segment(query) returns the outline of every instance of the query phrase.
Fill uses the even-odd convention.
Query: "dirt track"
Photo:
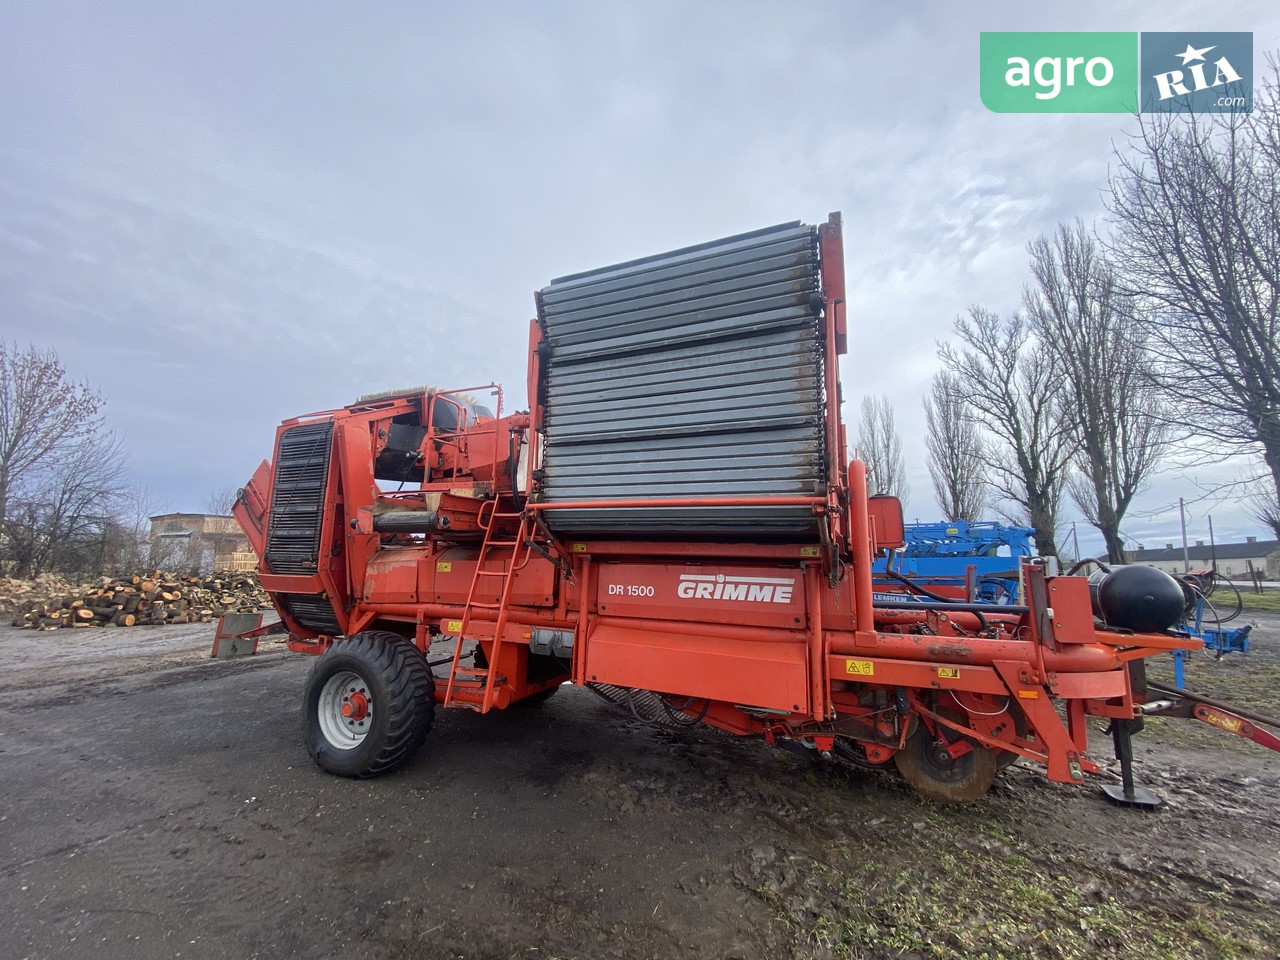
[[[298,734],[297,704],[309,659],[270,644],[252,660],[209,661],[210,626],[37,633],[0,628],[11,689],[0,707],[0,769],[6,793],[0,816],[0,916],[11,918],[0,957],[280,957],[943,957],[954,956],[1275,957],[1280,930],[1280,757],[1215,732],[1168,720],[1138,741],[1140,778],[1168,801],[1155,815],[1117,810],[1089,790],[1047,783],[1037,771],[1015,767],[974,807],[942,808],[914,796],[893,776],[835,767],[710,732],[672,733],[642,727],[585,691],[566,689],[544,707],[482,717],[458,710],[440,714],[425,749],[405,771],[368,783],[331,778],[311,765]],[[1197,663],[1192,678],[1236,688],[1273,712],[1280,673],[1280,618],[1271,616],[1254,632],[1255,652],[1219,664]]]

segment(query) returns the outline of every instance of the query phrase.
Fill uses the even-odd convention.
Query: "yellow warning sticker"
[[[586,543],[576,542],[571,545],[571,549],[573,553],[584,553],[587,551],[587,547]]]
[[[816,557],[820,556],[820,548],[817,546],[803,546],[800,550],[800,557]]]
[[[874,665],[873,661],[865,660],[848,660],[846,663],[846,673],[852,675],[857,675],[870,676],[874,675]]]
[[[452,566],[450,561],[439,561],[436,568],[438,573],[447,573],[451,572]]]
[[[1244,723],[1238,718],[1223,716],[1210,711],[1205,711],[1204,718],[1208,723],[1218,726],[1223,729],[1233,732],[1239,732]]]
[[[444,632],[455,635],[461,633],[462,629],[462,622],[458,620],[448,620],[444,622]]]
[[[938,678],[955,679],[959,679],[961,670],[957,667],[940,667],[935,668],[936,674]]]

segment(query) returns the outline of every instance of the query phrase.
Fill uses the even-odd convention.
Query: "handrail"
[[[626,508],[635,507],[728,506],[803,506],[826,507],[828,501],[823,497],[712,497],[708,498],[635,499],[558,502],[527,502],[526,509],[537,511],[570,509]]]

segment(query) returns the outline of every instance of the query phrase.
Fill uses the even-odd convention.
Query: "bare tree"
[[[1133,301],[1119,290],[1115,271],[1079,219],[1072,228],[1062,223],[1052,240],[1042,236],[1029,244],[1033,282],[1024,292],[1024,302],[1031,325],[1043,347],[1052,352],[1065,381],[1067,409],[1078,444],[1075,462],[1079,472],[1070,478],[1067,488],[1087,519],[1102,534],[1110,562],[1124,563],[1124,544],[1119,528],[1133,499],[1166,451],[1170,432],[1152,376],[1143,329],[1139,326]]]
[[[980,520],[986,504],[987,490],[981,433],[971,416],[967,416],[960,382],[955,374],[945,370],[935,376],[929,393],[924,400],[927,428],[926,443],[929,470],[937,502],[947,520]]]
[[[149,546],[147,566],[153,569],[182,572],[191,572],[198,571],[201,559],[200,550],[190,538],[172,537],[162,537],[151,541]]]
[[[1255,99],[1253,114],[1159,114],[1142,116],[1130,150],[1118,153],[1119,166],[1110,183],[1115,230],[1111,248],[1124,270],[1128,287],[1147,303],[1143,319],[1155,343],[1159,381],[1180,424],[1214,453],[1261,453],[1271,478],[1271,504],[1280,512],[1280,346],[1276,337],[1280,304],[1280,100],[1274,61],[1272,77]]]
[[[1275,538],[1280,539],[1280,508],[1273,493],[1270,477],[1252,480],[1244,485],[1241,501],[1251,516],[1259,522],[1270,528]]]
[[[217,516],[229,516],[236,501],[238,487],[231,485],[223,485],[210,489],[206,495],[204,505],[206,514]]]
[[[867,466],[869,494],[874,495],[893,495],[905,500],[909,490],[906,480],[906,469],[900,437],[897,432],[892,407],[887,396],[876,397],[868,396],[863,398],[860,410],[858,449]]]
[[[4,523],[15,575],[28,578],[54,570],[69,575],[98,574],[105,570],[113,540],[117,509],[125,492],[124,467],[125,453],[120,442],[109,432],[84,437],[78,445],[63,452],[54,463],[25,473],[22,484],[12,492],[9,515]]]
[[[30,346],[23,350],[6,340],[0,340],[0,529],[4,529],[12,491],[27,480],[32,471],[52,463],[101,429],[102,396],[84,383],[74,383],[68,377],[55,352]]]
[[[120,572],[137,571],[147,568],[154,569],[159,565],[152,562],[153,549],[150,540],[150,518],[166,511],[165,506],[157,500],[146,483],[131,486],[121,494],[111,531],[112,535],[108,550],[107,567]]]
[[[1056,523],[1061,494],[1075,447],[1067,411],[1063,377],[1054,354],[1035,339],[1025,319],[1017,315],[1004,320],[991,311],[974,305],[967,316],[958,318],[954,327],[961,345],[940,344],[939,356],[947,370],[955,377],[967,417],[985,431],[981,457],[992,489],[1019,507],[1014,519],[1034,527],[1037,552],[1045,556],[1056,556]]]

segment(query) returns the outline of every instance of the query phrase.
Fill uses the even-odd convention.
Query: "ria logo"
[[[708,599],[763,603],[791,603],[796,581],[792,578],[746,577],[726,576],[722,574],[708,575],[681,574],[677,591],[678,596],[685,599]]]
[[[1249,112],[1252,108],[1251,78],[1253,65],[1253,33],[1145,33],[1141,34],[1141,62],[1142,66],[1141,105],[1144,112]]]
[[[1193,90],[1197,92],[1225,85],[1230,82],[1238,82],[1242,79],[1225,55],[1211,62],[1216,71],[1211,83],[1206,77],[1206,54],[1217,48],[1213,45],[1196,50],[1189,43],[1184,52],[1176,55],[1181,58],[1183,67],[1190,67],[1186,71],[1192,84],[1189,88],[1182,69],[1154,74],[1160,100],[1189,95]]]

